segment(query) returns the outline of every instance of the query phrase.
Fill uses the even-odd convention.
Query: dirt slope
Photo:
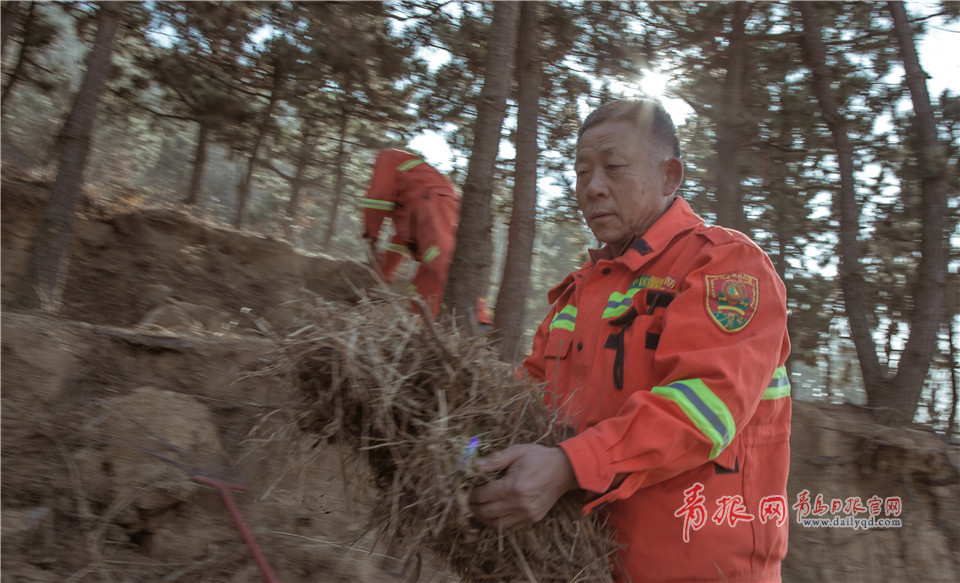
[[[259,571],[216,491],[194,480],[199,475],[227,479],[248,488],[233,495],[280,582],[402,582],[401,567],[364,532],[368,506],[362,478],[344,487],[346,477],[363,471],[343,467],[336,447],[315,448],[289,425],[294,398],[280,379],[250,375],[294,321],[293,302],[314,297],[341,302],[347,310],[370,277],[365,268],[350,261],[299,254],[283,242],[204,224],[174,209],[106,209],[87,204],[77,229],[77,251],[71,270],[63,313],[56,317],[9,309],[46,196],[44,185],[6,174],[2,187],[2,541],[3,582],[118,581],[260,581]],[[791,550],[783,572],[786,581],[960,581],[960,519],[957,452],[934,435],[916,430],[894,430],[876,425],[866,412],[852,407],[797,402],[795,408],[789,506],[803,489],[831,498],[902,498],[901,529],[804,528],[791,517]],[[420,581],[454,581],[427,556]]]
[[[107,214],[89,206],[77,229],[77,247],[61,317],[5,310],[2,316],[2,581],[258,581],[261,576],[216,490],[194,480],[199,475],[227,479],[248,489],[233,495],[279,581],[400,582],[400,566],[387,559],[365,532],[367,506],[360,481],[352,484],[345,497],[345,476],[357,473],[342,466],[335,447],[316,451],[308,440],[289,433],[291,395],[273,378],[243,378],[245,371],[255,370],[293,316],[287,302],[304,297],[320,297],[350,305],[370,278],[366,269],[352,262],[299,254],[281,242],[200,223],[182,212],[169,209],[147,209]],[[3,297],[5,309],[26,263],[30,239],[41,214],[45,188],[29,181],[7,180],[3,186]],[[433,581],[446,579],[429,571]]]

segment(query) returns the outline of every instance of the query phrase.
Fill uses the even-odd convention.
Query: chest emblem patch
[[[731,333],[744,329],[756,313],[759,299],[759,288],[758,279],[745,273],[738,272],[719,275],[705,275],[706,308],[713,321],[725,331]]]

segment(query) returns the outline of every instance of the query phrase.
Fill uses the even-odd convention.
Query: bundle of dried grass
[[[513,532],[496,532],[471,519],[467,497],[471,488],[492,478],[473,470],[472,459],[517,443],[557,444],[566,431],[539,398],[539,386],[514,378],[513,368],[499,361],[483,339],[471,338],[433,326],[425,326],[410,312],[406,301],[371,302],[354,309],[320,303],[307,311],[308,322],[282,342],[283,362],[304,402],[299,419],[300,428],[324,439],[346,443],[371,466],[379,497],[372,518],[380,536],[391,548],[410,558],[426,547],[443,559],[466,582],[587,582],[611,580],[610,556],[617,547],[598,517],[583,515],[575,497],[563,497],[542,522]]]

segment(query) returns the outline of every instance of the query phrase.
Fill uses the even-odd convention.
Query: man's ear
[[[684,171],[683,162],[678,158],[672,157],[665,162],[665,179],[663,196],[667,197],[672,196],[682,183]]]

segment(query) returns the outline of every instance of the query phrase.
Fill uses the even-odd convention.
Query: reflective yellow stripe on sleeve
[[[418,166],[427,162],[422,158],[416,158],[407,161],[399,165],[396,169],[400,172],[406,172],[417,166]]]
[[[382,200],[376,199],[364,198],[360,200],[362,208],[367,208],[379,210],[390,211],[394,210],[396,203],[391,201]]]
[[[428,264],[434,260],[442,254],[438,246],[435,245],[430,247],[424,252],[423,257],[423,263]]]
[[[572,305],[567,305],[556,313],[550,324],[549,329],[551,331],[555,328],[566,330],[574,332],[577,314],[577,307]]]
[[[762,395],[762,400],[771,400],[778,399],[790,396],[791,386],[785,365],[776,369],[772,380]]]
[[[622,315],[630,308],[633,296],[639,291],[639,288],[631,288],[625,293],[615,292],[611,294],[606,307],[601,316],[602,319],[613,318]]]
[[[384,245],[385,251],[399,254],[405,258],[411,258],[411,254],[406,246],[390,242],[389,242]]]
[[[696,427],[709,439],[714,443],[708,459],[713,460],[732,442],[736,432],[735,422],[730,411],[720,398],[700,379],[691,379],[672,383],[668,386],[654,386],[651,392],[675,402]]]
[[[633,297],[642,289],[649,288],[660,288],[663,283],[663,279],[659,277],[647,275],[643,275],[634,279],[625,293],[615,292],[610,295],[608,302],[601,316],[602,319],[615,318],[627,312],[631,305]]]

